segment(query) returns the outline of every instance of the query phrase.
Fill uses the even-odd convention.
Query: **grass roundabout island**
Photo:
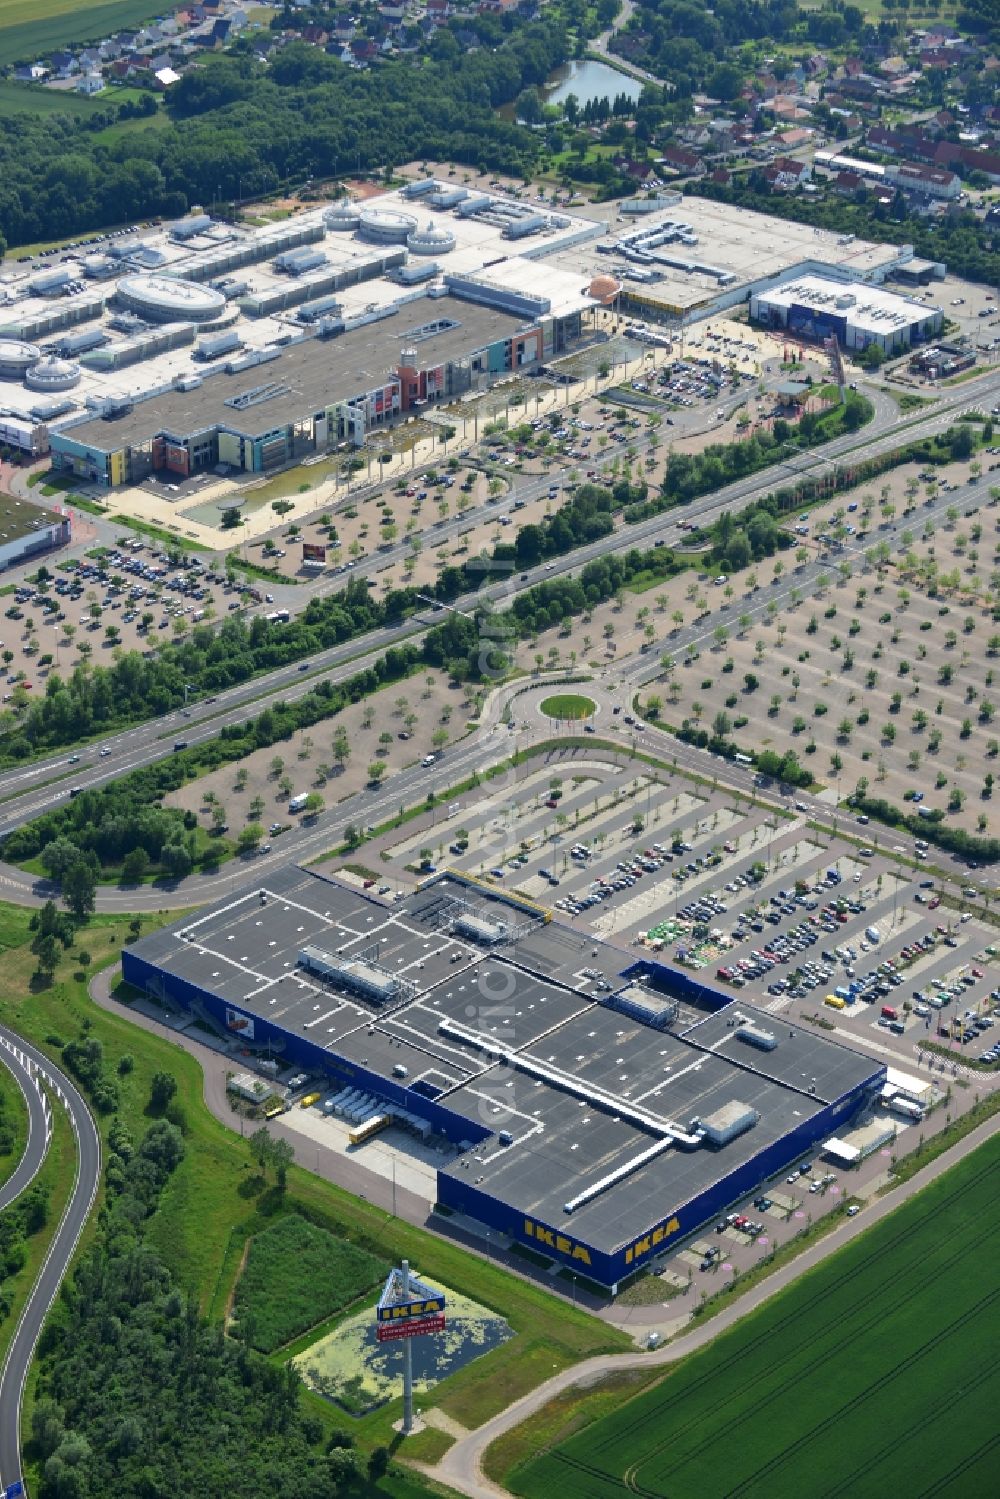
[[[551,718],[564,721],[568,720],[577,721],[592,717],[596,711],[596,704],[592,699],[582,694],[565,693],[552,695],[543,699],[540,705],[541,712]]]

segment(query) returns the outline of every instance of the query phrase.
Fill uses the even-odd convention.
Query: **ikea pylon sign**
[[[389,1305],[380,1305],[376,1311],[379,1323],[396,1321],[413,1318],[421,1318],[441,1315],[445,1312],[446,1300],[442,1294],[434,1298],[423,1300],[413,1300],[406,1303]]]

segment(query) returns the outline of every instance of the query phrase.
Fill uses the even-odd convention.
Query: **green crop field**
[[[73,43],[101,40],[118,30],[146,22],[164,10],[153,0],[107,0],[93,5],[77,4],[75,0],[0,0],[0,66],[25,61]]]
[[[594,1499],[629,1493],[653,1499],[698,1499],[725,1494],[728,1499],[883,1499],[886,1494],[977,1499],[995,1491],[1000,1432],[996,1417],[1000,1386],[995,1353],[1000,1287],[995,1271],[1000,1199],[1000,1140],[997,1136],[901,1208],[643,1393],[506,1476],[515,1494],[547,1499],[554,1493]]]
[[[388,1263],[308,1222],[298,1214],[290,1214],[252,1239],[234,1300],[235,1317],[249,1326],[252,1345],[270,1353],[324,1319],[340,1311],[378,1283],[388,1272]]]
[[[57,91],[23,85],[7,79],[0,81],[0,117],[29,113],[45,115],[58,114],[80,118],[86,118],[103,108],[107,107],[108,95],[86,97],[71,91]],[[0,52],[3,46],[4,33],[0,30]]]

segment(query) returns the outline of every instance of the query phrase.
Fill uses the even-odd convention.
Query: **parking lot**
[[[119,646],[149,652],[162,641],[182,635],[193,626],[241,610],[266,610],[273,601],[257,586],[194,555],[169,554],[137,538],[109,552],[98,548],[85,557],[51,561],[28,572],[15,585],[4,612],[6,622],[2,647],[6,681],[2,700],[16,708],[33,688],[35,675],[44,678],[51,667],[65,675],[88,659]]]
[[[736,989],[769,1014],[811,1022],[876,1055],[934,1070],[963,1070],[967,1061],[997,1063],[992,1040],[1000,1031],[1000,946],[994,929],[962,903],[961,891],[897,861],[890,850],[853,841],[859,829],[845,822],[851,841],[815,830],[803,815],[783,815],[665,772],[652,772],[580,752],[580,757],[557,758],[510,783],[499,797],[456,804],[434,830],[435,859],[550,905],[577,928],[700,973],[721,990]],[[414,867],[414,850],[431,842],[427,832],[413,831],[389,855]],[[929,1042],[948,1051],[947,1057],[920,1044]]]

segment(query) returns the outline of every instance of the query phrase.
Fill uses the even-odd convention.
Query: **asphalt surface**
[[[0,1026],[0,1045],[8,1049],[2,1054],[6,1062],[12,1050],[21,1052],[26,1067],[52,1086],[67,1109],[77,1142],[77,1171],[73,1189],[8,1349],[0,1375],[0,1492],[21,1478],[20,1451],[20,1414],[26,1378],[42,1328],[75,1251],[95,1198],[101,1170],[100,1139],[90,1111],[73,1083],[56,1065],[15,1033]]]
[[[480,1464],[487,1448],[503,1434],[518,1425],[562,1391],[577,1385],[591,1384],[605,1376],[632,1368],[650,1369],[672,1365],[701,1348],[868,1229],[976,1149],[1000,1129],[1000,1119],[989,1120],[891,1193],[865,1207],[857,1217],[846,1219],[837,1228],[712,1317],[655,1352],[597,1356],[570,1367],[539,1386],[469,1434],[459,1437],[436,1466],[416,1465],[453,1488],[476,1499],[504,1499],[509,1493],[484,1475]]]
[[[267,698],[279,693],[291,702],[308,692],[318,677],[341,681],[362,667],[366,659],[405,639],[419,641],[426,629],[444,617],[429,607],[426,613],[323,652],[238,685],[199,703],[104,739],[111,753],[102,758],[97,744],[81,752],[81,763],[71,766],[66,751],[0,774],[0,836],[36,816],[74,789],[101,786],[128,771],[164,758],[180,738],[190,745],[215,736],[227,725],[245,722],[249,704],[258,712]],[[693,525],[710,523],[721,512],[830,465],[834,459],[855,451],[878,453],[897,445],[900,440],[935,434],[947,427],[957,409],[994,400],[1000,393],[1000,370],[976,382],[976,390],[951,393],[921,417],[888,417],[895,408],[879,391],[871,392],[877,416],[867,427],[765,470],[683,507],[683,519]],[[683,538],[676,509],[583,547],[562,558],[507,577],[455,602],[456,610],[470,610],[487,601],[500,604],[525,586],[572,574],[596,558],[661,541],[676,546]],[[31,894],[24,880],[9,868],[0,868],[0,889],[12,899]],[[790,578],[784,592],[772,595],[779,604],[794,586],[803,587],[824,568],[816,564]],[[370,576],[385,565],[385,557],[378,553],[360,563],[353,576]],[[549,477],[527,480],[517,491],[527,496],[548,487]],[[469,525],[468,518],[455,517],[438,533],[444,537]],[[610,449],[591,461],[599,470],[620,455]],[[657,675],[656,655],[639,659],[648,675]],[[846,549],[833,562],[855,560],[861,549]],[[649,444],[643,436],[630,445],[639,456]],[[926,518],[947,510],[951,501],[944,499]],[[304,604],[311,589],[303,589],[296,598]],[[878,533],[891,543],[897,531]],[[685,642],[686,634],[669,646]],[[320,583],[328,591],[329,579]]]
[[[698,621],[675,631],[646,655],[640,653],[597,674],[590,685],[620,686],[619,702],[627,708],[629,695],[662,674],[661,655],[677,657],[714,646],[719,625],[735,634],[744,615],[753,623],[774,605],[780,610],[815,594],[823,578],[834,585],[844,564],[853,572],[866,567],[865,553],[880,540],[899,550],[910,523],[902,519],[787,570],[776,585],[762,587],[728,601],[718,594],[718,605]],[[308,859],[326,851],[347,825],[374,826],[433,791],[438,794],[499,759],[493,734],[507,702],[524,689],[517,687],[493,695],[474,734],[438,757],[433,767],[414,765],[395,774],[377,791],[364,789],[310,821],[293,828],[281,841],[281,859]],[[168,754],[173,732],[191,744],[215,736],[226,723],[243,722],[247,708],[239,705],[249,692],[260,705],[261,682],[243,684],[205,709],[207,717],[173,715],[128,732],[111,741],[117,751],[94,767],[72,766],[73,785],[98,785]],[[223,874],[191,876],[174,887],[161,883],[134,888],[102,888],[97,895],[98,909],[109,912],[174,909],[218,898],[234,888],[234,882],[252,878],[265,853],[233,859]],[[33,784],[30,790],[7,791],[8,800],[0,803],[0,836],[48,809],[60,793],[45,783],[44,763],[0,777],[0,793],[26,779]],[[701,774],[750,790],[755,776],[700,750],[647,734],[640,743]],[[292,666],[275,675],[298,685],[282,697],[292,702],[309,691],[321,661],[338,658],[323,675],[333,683],[347,679],[359,668],[358,642],[310,659],[308,676]],[[19,904],[36,905],[59,895],[57,885],[0,862],[0,895]],[[988,475],[974,485],[938,496],[933,506],[920,507],[920,524],[942,521],[950,508],[972,499],[981,502]],[[391,638],[416,637],[421,627],[412,621],[396,630],[375,632],[381,650]],[[534,581],[581,565],[582,548],[551,571],[534,569]],[[805,796],[810,815],[831,819],[830,806]],[[897,839],[912,854],[912,839]],[[964,862],[956,856],[951,862],[958,868]],[[60,757],[61,774],[66,770],[65,757]],[[565,679],[562,670],[551,680]]]
[[[45,1159],[51,1131],[47,1100],[30,1061],[25,1055],[18,1037],[10,1041],[4,1035],[0,1039],[0,1063],[7,1068],[24,1097],[28,1114],[28,1132],[24,1151],[20,1161],[12,1174],[0,1188],[0,1212],[11,1206],[33,1181]]]

